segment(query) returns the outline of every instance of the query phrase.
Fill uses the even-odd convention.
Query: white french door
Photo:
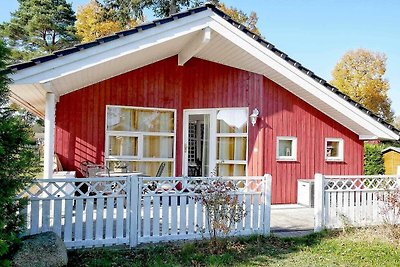
[[[184,176],[199,177],[206,177],[211,175],[226,176],[246,176],[247,170],[248,110],[247,108],[224,108],[222,109],[198,109],[184,110],[183,115],[184,136],[183,141],[183,157],[182,172]]]

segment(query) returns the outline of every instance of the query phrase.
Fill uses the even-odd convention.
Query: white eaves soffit
[[[15,96],[14,101],[40,116],[44,114],[44,96],[46,91],[50,90],[60,96],[87,86],[178,54],[178,65],[184,65],[190,58],[195,57],[263,75],[280,85],[322,112],[359,135],[360,139],[399,139],[398,135],[389,129],[323,86],[295,67],[290,64],[212,11],[208,9],[161,25],[90,48],[18,71],[10,77],[15,81],[10,87]],[[25,91],[29,89],[35,91],[35,98]],[[44,84],[50,85],[45,88]]]

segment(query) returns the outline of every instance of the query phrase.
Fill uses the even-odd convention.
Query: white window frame
[[[105,124],[105,165],[107,166],[109,162],[117,161],[136,162],[172,162],[172,176],[175,176],[176,156],[176,135],[177,119],[176,115],[177,113],[176,109],[168,109],[164,108],[131,106],[115,105],[106,105]],[[124,131],[109,131],[107,127],[108,109],[113,107],[130,109],[143,110],[167,111],[173,112],[174,116],[174,132],[146,132]],[[145,136],[151,136],[172,137],[174,138],[173,143],[173,158],[153,158],[143,157],[143,141]],[[127,136],[138,137],[138,156],[109,156],[109,136]]]
[[[325,160],[328,161],[344,161],[344,140],[341,138],[325,138],[325,144],[324,148]],[[329,157],[327,155],[327,143],[329,142],[337,142],[339,143],[338,150],[338,156],[334,157],[333,156]]]
[[[276,146],[276,160],[279,161],[296,161],[297,159],[297,137],[291,136],[279,136],[277,137]],[[292,141],[292,156],[280,156],[279,153],[279,145],[280,141]]]

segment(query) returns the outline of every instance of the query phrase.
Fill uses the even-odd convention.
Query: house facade
[[[46,163],[56,152],[65,170],[78,170],[81,162],[87,160],[107,165],[111,170],[122,167],[129,171],[137,171],[154,177],[161,164],[166,164],[161,176],[255,176],[267,173],[272,175],[272,203],[295,203],[297,199],[297,179],[312,179],[315,173],[348,175],[363,174],[363,141],[380,139],[395,140],[399,138],[398,131],[344,95],[269,43],[248,31],[212,5],[206,5],[86,44],[58,52],[53,55],[10,67],[13,71],[12,100],[45,119]],[[45,177],[52,177],[51,167],[45,165]]]

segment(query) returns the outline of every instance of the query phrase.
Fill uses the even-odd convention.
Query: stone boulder
[[[16,253],[13,258],[13,266],[19,267],[23,267],[27,266],[32,267],[50,267],[66,266],[68,261],[67,252],[65,245],[61,238],[57,234],[53,232],[46,232],[38,234],[29,236],[24,238],[20,247]]]

